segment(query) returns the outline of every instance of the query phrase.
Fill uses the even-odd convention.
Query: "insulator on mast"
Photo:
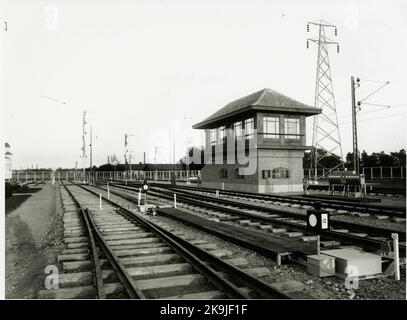
[[[335,36],[337,36],[337,28],[335,26]]]
[[[339,45],[337,45],[337,53],[339,53]]]
[[[310,28],[309,29],[309,24],[307,24],[307,32],[309,32]]]
[[[309,48],[309,43],[308,39],[306,43],[307,49]]]

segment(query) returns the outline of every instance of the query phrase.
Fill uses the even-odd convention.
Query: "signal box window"
[[[262,170],[262,177],[263,179],[267,179],[271,177],[271,170]]]
[[[263,129],[264,137],[267,138],[278,139],[279,137],[279,127],[280,123],[279,121],[279,117],[276,117],[267,116],[263,117]]]
[[[275,179],[282,179],[289,178],[289,170],[285,168],[276,168],[272,170],[272,178]]]

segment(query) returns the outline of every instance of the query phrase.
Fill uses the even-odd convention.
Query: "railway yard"
[[[92,184],[69,180],[61,180],[54,183],[44,181],[28,184],[28,195],[31,189],[45,192],[47,187],[54,191],[52,203],[60,210],[53,209],[51,223],[44,232],[52,244],[42,245],[48,255],[43,264],[55,266],[58,271],[58,287],[46,288],[47,273],[36,271],[37,285],[26,297],[45,299],[103,298],[114,299],[325,299],[405,299],[405,197],[401,195],[370,195],[372,203],[329,197],[326,191],[314,191],[308,194],[280,195],[208,189],[182,183],[175,185],[150,181],[148,193],[140,193],[143,181],[99,180]],[[347,285],[347,277],[337,271],[328,276],[320,277],[309,271],[308,257],[316,254],[316,235],[307,229],[307,210],[311,209],[317,200],[330,215],[330,228],[320,232],[321,253],[344,248],[380,257],[381,273],[358,277],[356,287]],[[392,233],[398,233],[401,274],[401,280],[395,282],[391,264]],[[21,294],[21,277],[15,274],[6,280],[9,298]],[[19,262],[25,275],[33,266],[13,255],[8,255],[7,267]],[[9,204],[7,219],[11,219],[21,207]],[[20,287],[20,294],[12,290]]]
[[[406,187],[407,167],[406,138],[405,41],[407,1],[367,2],[358,0],[343,4],[333,1],[293,2],[282,1],[140,1],[94,3],[6,1],[0,21],[4,55],[2,116],[4,131],[1,190],[4,243],[0,241],[0,300],[36,300],[40,315],[84,315],[79,308],[60,304],[87,304],[84,309],[93,319],[110,312],[116,317],[126,313],[120,304],[129,305],[130,316],[166,319],[262,319],[280,313],[294,317],[354,316],[352,305],[367,318],[367,311],[398,315],[394,307],[407,301],[406,284]],[[28,310],[14,305],[12,313]],[[55,305],[55,313],[41,303]],[[380,303],[395,299],[388,308]]]

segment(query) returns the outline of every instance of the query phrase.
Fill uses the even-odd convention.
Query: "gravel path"
[[[47,184],[42,186],[41,189],[25,198],[21,204],[8,212],[6,218],[6,299],[29,299],[36,298],[37,291],[42,289],[45,277],[44,271],[46,266],[50,264],[55,264],[56,258],[56,254],[62,242],[62,213],[59,189],[58,185]]]

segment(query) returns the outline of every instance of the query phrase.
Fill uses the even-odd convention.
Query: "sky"
[[[317,51],[313,44],[306,50],[306,39],[317,35],[316,29],[306,32],[306,22],[323,19],[338,26],[338,37],[330,36],[340,43],[340,54],[331,46],[329,53],[340,131],[344,153],[352,150],[350,80],[351,75],[367,80],[390,81],[389,85],[372,97],[368,102],[393,106],[388,108],[365,105],[358,115],[359,147],[368,152],[392,152],[406,147],[406,111],[407,1],[306,1],[215,0],[78,1],[1,0],[0,21],[7,21],[8,31],[0,30],[1,137],[12,146],[14,169],[32,167],[74,167],[76,161],[81,167],[82,127],[83,110],[87,111],[86,150],[88,154],[90,124],[93,132],[93,165],[106,163],[108,155],[115,154],[123,162],[125,133],[129,134],[128,147],[133,155],[132,163],[141,162],[145,151],[148,162],[172,163],[175,135],[175,155],[177,159],[184,153],[190,136],[191,145],[203,145],[202,132],[191,129],[192,124],[199,122],[231,101],[264,88],[270,88],[309,105],[314,105],[314,97]],[[363,81],[356,98],[361,99],[379,86],[378,82]],[[312,145],[312,117],[307,122],[307,144]]]

